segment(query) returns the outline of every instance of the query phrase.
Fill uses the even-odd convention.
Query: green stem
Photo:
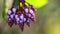
[[[5,21],[5,12],[6,4],[5,6],[6,0],[4,0],[3,3],[3,9],[2,16]]]

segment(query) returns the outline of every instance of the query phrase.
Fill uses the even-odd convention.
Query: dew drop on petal
[[[15,18],[18,18],[18,15],[15,15]]]
[[[29,17],[31,17],[31,14],[29,14]]]
[[[30,13],[33,13],[33,11],[34,10],[30,9]]]
[[[12,9],[14,13],[16,12],[16,8],[14,8]]]
[[[21,23],[24,21],[20,20],[20,24]]]
[[[25,8],[25,12],[28,13],[28,8]]]
[[[12,19],[14,15],[13,14],[9,16],[11,17]]]
[[[11,10],[8,10],[8,14],[11,14]]]
[[[28,18],[27,22],[30,22],[30,19]]]
[[[11,20],[11,18],[8,19]]]
[[[18,22],[19,20],[19,18],[15,18],[17,19]]]
[[[26,21],[26,18],[24,18],[24,21]]]
[[[21,14],[20,18],[23,20],[24,16],[25,15]]]

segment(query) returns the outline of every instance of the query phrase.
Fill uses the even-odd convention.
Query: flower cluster
[[[35,6],[33,6],[28,3],[28,7],[25,3],[26,3],[25,0],[19,0],[19,5],[16,7],[15,8],[12,4],[12,6],[8,11],[8,24],[11,28],[13,24],[16,24],[17,26],[17,23],[23,32],[24,27],[24,23],[26,23],[29,27],[30,25],[30,20],[35,21],[36,21],[35,16],[35,14],[34,14],[36,10],[34,7]],[[22,3],[22,7],[21,8],[20,3]],[[14,3],[13,2],[13,4],[14,4]]]

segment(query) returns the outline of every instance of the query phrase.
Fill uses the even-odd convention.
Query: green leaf
[[[6,8],[5,4],[6,0],[4,0],[3,3],[3,9],[2,16],[4,20],[6,19],[5,16],[6,15],[5,10],[5,6]]]

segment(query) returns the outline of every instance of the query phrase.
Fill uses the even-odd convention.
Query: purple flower
[[[15,18],[14,17],[16,12],[16,8],[12,7],[12,8],[8,10],[8,15],[7,19],[8,17],[8,23],[10,27],[11,25],[11,28],[15,20]]]
[[[33,7],[35,6],[29,5],[30,10],[31,8],[34,12],[38,11]]]
[[[8,24],[11,28],[13,24],[19,25],[19,26],[22,32],[24,30],[24,26],[25,22],[30,28],[30,21],[35,21],[36,19],[35,18],[35,14],[36,10],[32,5],[28,4],[29,5],[28,7],[25,3],[25,0],[19,0],[19,4],[21,2],[23,6],[21,8],[20,4],[15,8],[13,4],[11,8],[11,9],[8,10],[8,18],[7,16],[8,20],[7,18]]]

